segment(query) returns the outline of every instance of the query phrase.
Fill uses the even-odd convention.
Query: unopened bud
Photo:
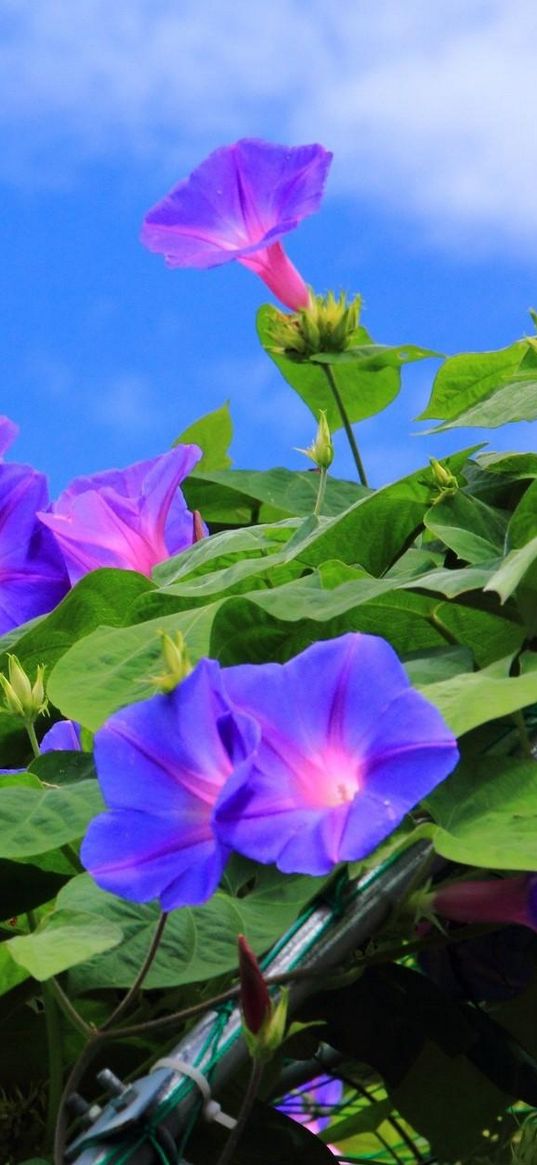
[[[435,458],[430,456],[429,460],[435,485],[438,487],[439,493],[437,497],[433,500],[433,505],[438,504],[446,495],[450,495],[456,492],[459,487],[457,478],[449,469]]]
[[[206,537],[206,532],[200,512],[198,510],[194,510],[192,514],[193,520],[193,542],[194,544],[202,540]]]
[[[537,1160],[537,1121],[535,1115],[532,1114],[524,1121],[518,1142],[513,1145],[512,1165],[534,1165]]]
[[[309,304],[290,316],[274,309],[268,318],[269,328],[269,350],[292,357],[298,360],[307,360],[313,355],[326,352],[342,352],[357,343],[357,334],[361,305],[361,297],[357,296],[349,302],[343,293],[337,298],[330,292],[324,297],[311,294]]]
[[[244,1025],[244,1036],[252,1059],[269,1060],[285,1038],[287,1021],[288,993],[283,989],[277,1002],[273,1004],[264,978],[254,953],[243,935],[238,935],[240,988],[240,1002]]]
[[[33,722],[39,714],[47,710],[47,701],[45,697],[44,682],[45,665],[38,665],[33,684],[15,655],[8,655],[8,677],[0,673],[0,686],[3,690],[4,700],[7,710],[27,722]]]
[[[152,677],[151,681],[157,690],[163,693],[167,693],[175,689],[178,685],[192,670],[192,665],[190,661],[184,638],[180,631],[176,631],[173,635],[160,631],[162,654],[166,668],[165,672],[157,676]]]
[[[316,436],[314,442],[306,449],[298,449],[297,451],[302,453],[313,461],[319,469],[327,470],[333,462],[334,453],[330,430],[328,424],[325,410],[320,410],[319,415],[319,422]]]

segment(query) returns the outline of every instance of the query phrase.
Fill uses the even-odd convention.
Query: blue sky
[[[286,240],[288,253],[315,290],[361,291],[365,302],[363,321],[378,342],[416,343],[445,352],[499,347],[533,330],[526,310],[537,303],[537,190],[536,79],[537,7],[532,0],[341,0],[332,7],[323,0],[205,0],[75,0],[4,0],[0,22],[0,180],[3,208],[1,254],[6,306],[0,342],[3,387],[0,408],[22,426],[14,456],[48,472],[55,493],[77,474],[128,463],[161,452],[196,417],[230,399],[235,426],[234,457],[237,467],[303,466],[293,447],[310,443],[315,423],[257,346],[254,311],[267,299],[264,286],[249,272],[235,264],[208,271],[170,271],[137,242],[142,214],[216,146],[250,135],[291,144],[319,141],[336,154],[322,211]],[[408,371],[400,398],[390,410],[356,428],[372,483],[378,484],[479,438],[498,448],[534,448],[536,429],[522,424],[487,433],[458,431],[435,438],[411,436],[423,428],[411,421],[427,402],[435,364],[426,362]],[[343,442],[338,440],[335,473],[353,475]]]

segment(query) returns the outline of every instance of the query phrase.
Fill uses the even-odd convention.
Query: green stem
[[[101,1026],[100,1031],[105,1032],[118,1021],[128,1009],[136,997],[152,965],[158,951],[164,929],[169,915],[164,912],[160,917],[150,947],[143,964],[131,987],[122,1001]]]
[[[53,1155],[54,1165],[65,1165],[65,1147],[67,1127],[67,1117],[66,1112],[67,1100],[76,1089],[85,1071],[99,1050],[102,1042],[98,1033],[95,1033],[85,1047],[79,1058],[71,1070],[60,1098],[57,1111],[57,1119],[54,1136],[54,1146]]]
[[[32,749],[34,758],[38,758],[40,755],[40,750],[39,745],[35,731],[34,724],[32,720],[26,720],[25,725]]]
[[[69,1021],[81,1034],[87,1037],[92,1035],[95,1029],[87,1023],[74,1007],[60,985],[57,979],[53,977],[48,982],[56,1003]]]
[[[320,365],[323,369],[338,409],[346,434],[348,440],[361,484],[367,487],[368,484],[364,467],[354,434],[340,393],[332,370],[331,366],[324,363]]]
[[[314,511],[314,515],[319,516],[324,498],[327,481],[327,472],[326,468],[320,467],[319,472],[319,482],[317,496]]]
[[[46,1130],[46,1145],[52,1144],[53,1140],[56,1121],[61,1099],[63,1082],[63,1062],[62,1035],[59,1010],[56,1001],[53,990],[48,982],[42,982],[42,990],[48,1047],[48,1061],[49,1071],[48,1100]]]
[[[261,1062],[254,1059],[252,1063],[250,1077],[237,1119],[237,1123],[230,1133],[223,1150],[217,1160],[216,1165],[229,1165],[235,1150],[242,1135],[257,1094],[263,1071],[263,1066]]]

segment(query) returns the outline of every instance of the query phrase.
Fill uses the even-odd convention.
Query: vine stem
[[[157,954],[169,913],[163,912],[160,917],[149,949],[145,959],[130,989],[117,1007],[100,1027],[100,1032],[105,1032],[116,1024],[125,1013],[135,999],[151,967]]]
[[[321,509],[326,489],[327,479],[327,472],[326,468],[320,467],[319,472],[319,482],[316,501],[314,509],[314,515],[319,516]]]
[[[32,749],[34,758],[38,758],[40,755],[40,749],[35,730],[33,720],[26,720],[25,725]]]
[[[222,1152],[217,1160],[216,1165],[228,1165],[243,1133],[246,1124],[257,1094],[263,1071],[263,1063],[253,1058],[252,1062],[250,1076],[237,1119],[237,1123],[231,1131]]]
[[[49,983],[42,982],[42,994],[47,1035],[49,1076],[46,1130],[46,1143],[51,1145],[54,1138],[56,1115],[58,1111],[61,1099],[63,1079],[62,1035],[59,1011],[53,991]]]
[[[326,377],[335,401],[343,424],[361,484],[367,487],[368,483],[363,463],[348,415],[346,410],[333,373],[331,365],[324,363],[320,365],[324,371]]]

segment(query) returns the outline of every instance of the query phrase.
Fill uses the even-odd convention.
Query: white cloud
[[[0,51],[0,117],[4,129],[3,172],[21,178],[38,159],[43,178],[50,181],[70,171],[74,163],[104,157],[159,165],[170,181],[216,143],[253,133],[282,140],[322,140],[337,151],[331,190],[369,197],[428,223],[432,234],[466,228],[478,246],[480,228],[489,240],[515,240],[535,246],[537,234],[537,136],[534,131],[537,90],[534,58],[537,29],[537,7],[533,0],[377,0],[376,4],[346,0],[330,6],[321,0],[251,0],[247,5],[225,0],[114,0],[80,0],[70,5],[61,0],[4,0],[5,33]]]

